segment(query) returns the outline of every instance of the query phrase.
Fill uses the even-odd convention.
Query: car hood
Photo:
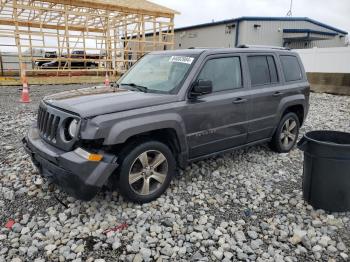
[[[43,99],[45,103],[61,109],[69,111],[78,114],[82,117],[91,117],[99,115],[135,109],[152,106],[173,102],[178,98],[174,95],[164,94],[146,93],[119,88],[115,89],[110,87],[100,86],[92,87],[63,92],[48,96]]]

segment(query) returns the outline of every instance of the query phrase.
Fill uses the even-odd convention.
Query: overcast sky
[[[244,16],[286,16],[290,6],[290,0],[150,0],[154,2],[179,11],[181,15],[176,16],[175,23],[175,28],[180,27],[209,22],[213,20],[217,21]],[[350,32],[350,0],[293,0],[293,5],[292,12],[294,17],[308,17],[340,29]]]

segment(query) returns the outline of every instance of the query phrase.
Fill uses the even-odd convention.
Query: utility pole
[[[286,15],[288,17],[292,17],[292,12],[293,4],[293,0],[291,0],[290,6],[289,10]]]

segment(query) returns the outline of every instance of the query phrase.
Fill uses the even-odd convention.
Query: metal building
[[[238,18],[209,23],[196,25],[175,29],[175,48],[178,49],[193,47],[234,47],[241,44],[282,46],[296,49],[318,47],[344,47],[346,44],[346,37],[348,33],[344,31],[306,17],[242,17]]]

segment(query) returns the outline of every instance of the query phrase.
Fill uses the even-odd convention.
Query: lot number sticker
[[[195,58],[190,57],[176,56],[172,56],[169,61],[170,62],[175,62],[179,63],[192,64],[192,63],[194,59]]]

